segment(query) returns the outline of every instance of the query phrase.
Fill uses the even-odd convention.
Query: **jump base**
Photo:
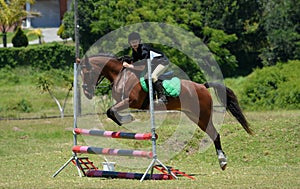
[[[140,179],[142,178],[144,174],[142,173],[138,173],[120,172],[109,171],[97,170],[88,170],[86,174],[87,177],[99,177],[110,178],[114,178],[133,179]],[[147,180],[169,180],[173,179],[173,177],[167,174],[152,174],[152,177],[151,174],[147,174],[144,179]]]

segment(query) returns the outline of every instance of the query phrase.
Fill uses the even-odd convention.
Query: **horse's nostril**
[[[87,84],[83,84],[82,87],[84,90],[87,90]]]
[[[93,97],[93,95],[87,91],[85,89],[84,92],[85,96],[89,99],[92,99]]]

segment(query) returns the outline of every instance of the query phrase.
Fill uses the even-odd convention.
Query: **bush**
[[[27,47],[28,45],[28,39],[26,35],[25,35],[23,31],[19,26],[18,28],[13,38],[12,37],[12,42],[14,47]]]
[[[63,23],[62,26],[61,24],[57,32],[57,35],[60,36],[61,39],[65,39],[64,40],[69,38],[70,37],[65,30],[65,27]]]
[[[13,68],[17,66],[31,66],[34,68],[38,68],[44,70],[48,70],[51,68],[63,68],[73,66],[75,59],[75,47],[62,44],[54,42],[56,43],[49,43],[42,45],[35,45],[29,46],[25,48],[24,47],[16,48],[0,48],[0,68],[7,66],[9,66]]]
[[[32,110],[32,106],[30,102],[28,100],[22,99],[22,100],[18,102],[17,106],[17,110],[21,111],[19,112],[30,113]]]
[[[269,67],[265,67],[262,69],[258,69],[244,79],[242,83],[239,83],[240,86],[235,86],[236,88],[240,88],[239,93],[239,97],[243,108],[250,110],[263,110],[286,109],[300,109],[300,79],[298,75],[300,72],[300,61],[290,61],[287,63],[279,63],[275,66]]]

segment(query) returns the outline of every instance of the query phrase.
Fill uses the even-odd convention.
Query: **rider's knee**
[[[158,76],[154,74],[152,74],[152,80],[154,84],[158,79]]]

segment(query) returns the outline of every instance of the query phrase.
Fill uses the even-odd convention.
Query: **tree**
[[[65,32],[65,28],[64,24],[61,24],[57,32],[57,35],[61,37],[60,38],[64,40],[66,42],[67,39],[70,38],[70,37],[66,31]]]
[[[64,87],[68,87],[68,91],[65,97],[64,102],[62,105],[53,93],[52,91],[52,87],[54,84],[52,77],[51,71],[55,71],[54,70],[50,70],[50,71],[48,74],[47,72],[37,78],[37,82],[36,84],[38,89],[40,89],[41,93],[48,92],[53,100],[54,100],[58,107],[60,112],[61,118],[64,118],[64,112],[67,101],[68,98],[73,87],[73,78],[69,78],[71,77],[63,72],[60,73],[60,74],[63,78],[65,82],[63,83]],[[58,69],[57,72],[59,71]]]
[[[265,16],[263,20],[263,26],[267,36],[267,41],[266,48],[262,52],[260,56],[262,58],[264,65],[273,65],[279,62],[286,62],[290,60],[300,59],[300,8],[300,2],[295,0],[288,0],[284,1],[276,0],[271,1],[267,1],[265,5]]]
[[[192,32],[204,41],[215,55],[216,59],[221,66],[227,69],[234,69],[237,63],[235,58],[227,48],[226,45],[237,39],[231,35],[218,29],[210,30],[212,32],[204,32],[204,28],[211,28],[203,24],[206,17],[199,13],[206,11],[202,9],[202,2],[197,0],[187,1],[159,0],[140,1],[124,0],[115,1],[109,0],[88,0],[83,2],[79,2],[79,22],[80,43],[83,48],[84,52],[97,40],[101,38],[104,35],[123,26],[143,22],[157,22],[171,24]],[[177,60],[176,64],[181,66],[185,63],[188,65],[184,71],[190,72],[189,68],[192,67],[189,62],[182,62],[183,59],[176,54],[168,53],[172,55],[173,60]],[[63,19],[67,30],[73,30],[74,27],[67,27],[73,25],[73,13],[69,11],[69,16]],[[192,79],[196,73],[189,75]],[[227,72],[232,72],[232,70],[228,70]],[[215,35],[221,35],[218,37]]]
[[[26,2],[30,3],[34,3],[34,0],[12,0],[8,1],[4,0],[0,0],[0,26],[3,36],[2,34],[3,46],[7,48],[7,32],[11,29],[12,29],[16,26],[20,25],[21,20],[24,18],[29,14],[33,16],[37,16],[40,14],[36,12],[27,12],[24,8]]]
[[[229,74],[227,69],[227,76],[231,76],[246,75],[252,72],[253,68],[260,67],[262,66],[261,61],[258,57],[260,53],[266,42],[265,33],[262,26],[262,19],[263,15],[264,5],[262,1],[252,0],[224,0],[218,1],[205,0],[203,3],[203,17],[205,17],[205,25],[206,25],[212,28],[221,30],[228,34],[235,34],[237,40],[227,43],[222,46],[227,49],[236,57],[237,63],[236,71]]]
[[[230,76],[237,66],[237,61],[235,56],[231,54],[230,50],[224,47],[226,44],[235,42],[238,39],[235,34],[227,35],[224,31],[211,28],[207,27],[203,27],[203,35],[210,40],[206,42],[210,50],[215,54],[215,58],[219,65],[221,69],[224,76]]]
[[[36,29],[32,30],[26,34],[28,35],[26,36],[35,35],[37,36],[39,40],[39,44],[42,44],[42,36],[43,38],[42,30],[40,29]]]
[[[86,52],[92,44],[94,44],[101,36],[100,34],[96,32],[92,32],[92,30],[91,23],[97,19],[93,15],[94,10],[95,12],[95,4],[93,4],[99,0],[86,0],[84,1],[78,1],[78,14],[79,20],[78,18],[79,34],[79,40],[80,45],[84,52]],[[75,39],[74,26],[74,6],[71,6],[71,10],[65,13],[64,20],[63,18],[64,31],[67,35],[73,38],[73,40]]]
[[[14,47],[24,47],[28,46],[28,39],[26,35],[25,35],[23,31],[19,26],[18,28],[13,38],[12,37],[12,42]]]

